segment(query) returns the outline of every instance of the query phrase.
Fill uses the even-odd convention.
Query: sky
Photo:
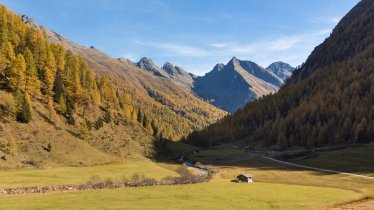
[[[304,62],[315,46],[323,42],[329,35],[339,21],[359,0],[212,0],[0,0],[0,3],[19,14],[25,14],[35,19],[38,23],[46,26],[77,44],[89,47],[93,46],[97,49],[115,58],[124,57],[136,62],[142,57],[150,57],[157,65],[161,66],[167,61],[197,75],[203,75],[209,71],[218,63],[226,63],[234,56],[240,59],[253,61],[265,67],[276,61],[283,61],[295,66],[299,65]]]

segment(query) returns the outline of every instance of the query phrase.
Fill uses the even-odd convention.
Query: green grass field
[[[374,177],[374,145],[365,147],[347,148],[347,149],[321,153],[315,158],[308,159],[295,161],[294,162],[305,165],[341,171],[345,172],[349,172],[367,175]]]
[[[306,209],[324,207],[339,203],[361,198],[361,194],[356,192],[339,189],[265,183],[241,184],[230,182],[226,180],[216,180],[209,183],[191,185],[171,186],[164,186],[107,190],[99,190],[84,192],[54,193],[45,195],[33,195],[0,197],[1,208],[6,209],[103,209],[111,208],[114,209],[263,209]]]
[[[72,184],[81,184],[90,181],[92,176],[98,176],[104,179],[110,178],[115,181],[119,181],[125,178],[130,179],[135,174],[144,175],[148,178],[160,179],[169,176],[179,176],[176,172],[163,168],[152,162],[134,162],[130,163],[103,165],[88,167],[61,167],[46,169],[28,169],[16,170],[16,169],[0,171],[0,187],[36,186]]]
[[[219,147],[212,150],[202,151],[197,154],[190,154],[195,158],[202,158],[206,160],[221,160],[220,153],[222,151],[222,159],[245,156],[248,160],[218,164],[209,167],[217,172],[211,182],[191,185],[159,186],[133,188],[96,190],[90,191],[0,196],[0,209],[326,209],[333,206],[366,198],[374,198],[374,181],[350,176],[301,169],[292,167],[254,156],[246,154],[239,149],[227,147]],[[148,177],[157,178],[178,175],[174,171],[179,164],[168,163],[134,162],[129,163],[88,167],[64,167],[40,170],[13,170],[0,172],[0,186],[22,186],[60,184],[75,184],[87,182],[92,175],[98,175],[104,178],[111,178],[118,181],[125,175],[128,179],[135,173],[142,174]],[[254,177],[255,183],[250,184],[230,182],[240,173],[251,173]],[[355,165],[366,165],[366,163],[356,159]],[[323,158],[324,164],[328,164],[328,159]],[[321,155],[317,158],[325,157]]]

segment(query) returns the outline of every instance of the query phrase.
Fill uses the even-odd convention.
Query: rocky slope
[[[164,64],[162,68],[159,67],[155,64],[153,62],[150,58],[142,57],[138,63],[136,63],[136,67],[150,72],[156,76],[161,77],[167,78],[169,79],[178,85],[184,88],[189,91],[190,91],[193,85],[193,82],[196,77],[196,76],[190,73],[189,73],[180,67],[172,65],[171,63],[167,62]]]
[[[283,83],[283,80],[278,77],[268,69],[263,68],[255,63],[250,61],[243,61],[233,57],[226,65],[222,64],[217,64],[212,71],[201,77],[196,78],[195,81],[193,91],[200,97],[220,108],[229,112],[233,112],[242,107],[249,101],[251,101],[268,94],[276,92]]]

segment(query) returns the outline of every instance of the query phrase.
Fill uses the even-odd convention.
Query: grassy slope
[[[361,195],[355,192],[338,189],[287,185],[263,183],[245,184],[238,184],[220,180],[207,183],[191,185],[175,186],[165,186],[108,190],[101,190],[86,192],[58,193],[54,194],[42,195],[10,196],[0,198],[1,207],[5,209],[14,209],[18,208],[25,209],[45,208],[64,209],[103,209],[107,208],[136,209],[299,209],[314,208],[333,204],[336,202],[345,202],[355,198],[358,199]]]
[[[146,155],[152,156],[153,148],[153,139],[144,133],[144,129],[139,124],[123,120],[117,125],[113,122],[109,124],[104,123],[104,127],[99,130],[94,129],[84,136],[80,136],[82,118],[76,115],[76,126],[67,125],[65,117],[56,117],[56,123],[52,124],[47,120],[48,112],[43,102],[39,101],[33,103],[33,121],[28,124],[17,123],[14,119],[14,101],[12,95],[4,91],[0,91],[0,145],[6,145],[9,140],[13,138],[17,144],[17,151],[12,155],[6,154],[0,150],[0,156],[7,155],[7,161],[0,159],[0,168],[35,167],[46,167],[62,165],[69,166],[83,166],[115,162],[123,160],[143,160]],[[50,141],[53,149],[50,153],[42,148],[47,146]],[[138,138],[137,141],[132,141],[135,134]],[[6,114],[1,113],[6,111]]]
[[[179,176],[175,172],[161,167],[152,162],[134,162],[132,163],[104,165],[89,167],[61,167],[46,169],[25,169],[0,171],[0,188],[10,187],[29,186],[61,185],[64,184],[81,184],[90,181],[92,176],[98,176],[104,180],[108,177],[114,181],[120,181],[125,178],[130,179],[135,174],[144,175],[148,178],[160,179],[169,176]]]
[[[349,172],[368,175],[370,176],[374,176],[374,145],[372,145],[367,147],[349,148],[342,150],[320,153],[316,158],[300,160],[294,162],[305,165],[341,171],[345,172]]]

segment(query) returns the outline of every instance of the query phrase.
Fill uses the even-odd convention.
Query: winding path
[[[320,171],[334,173],[345,175],[358,177],[363,178],[370,179],[374,180],[374,177],[357,174],[344,172],[332,170],[319,168],[315,167],[306,166],[293,163],[283,161],[275,159],[270,157],[262,156],[262,158],[270,160],[276,162],[292,166],[296,167],[303,168]]]

